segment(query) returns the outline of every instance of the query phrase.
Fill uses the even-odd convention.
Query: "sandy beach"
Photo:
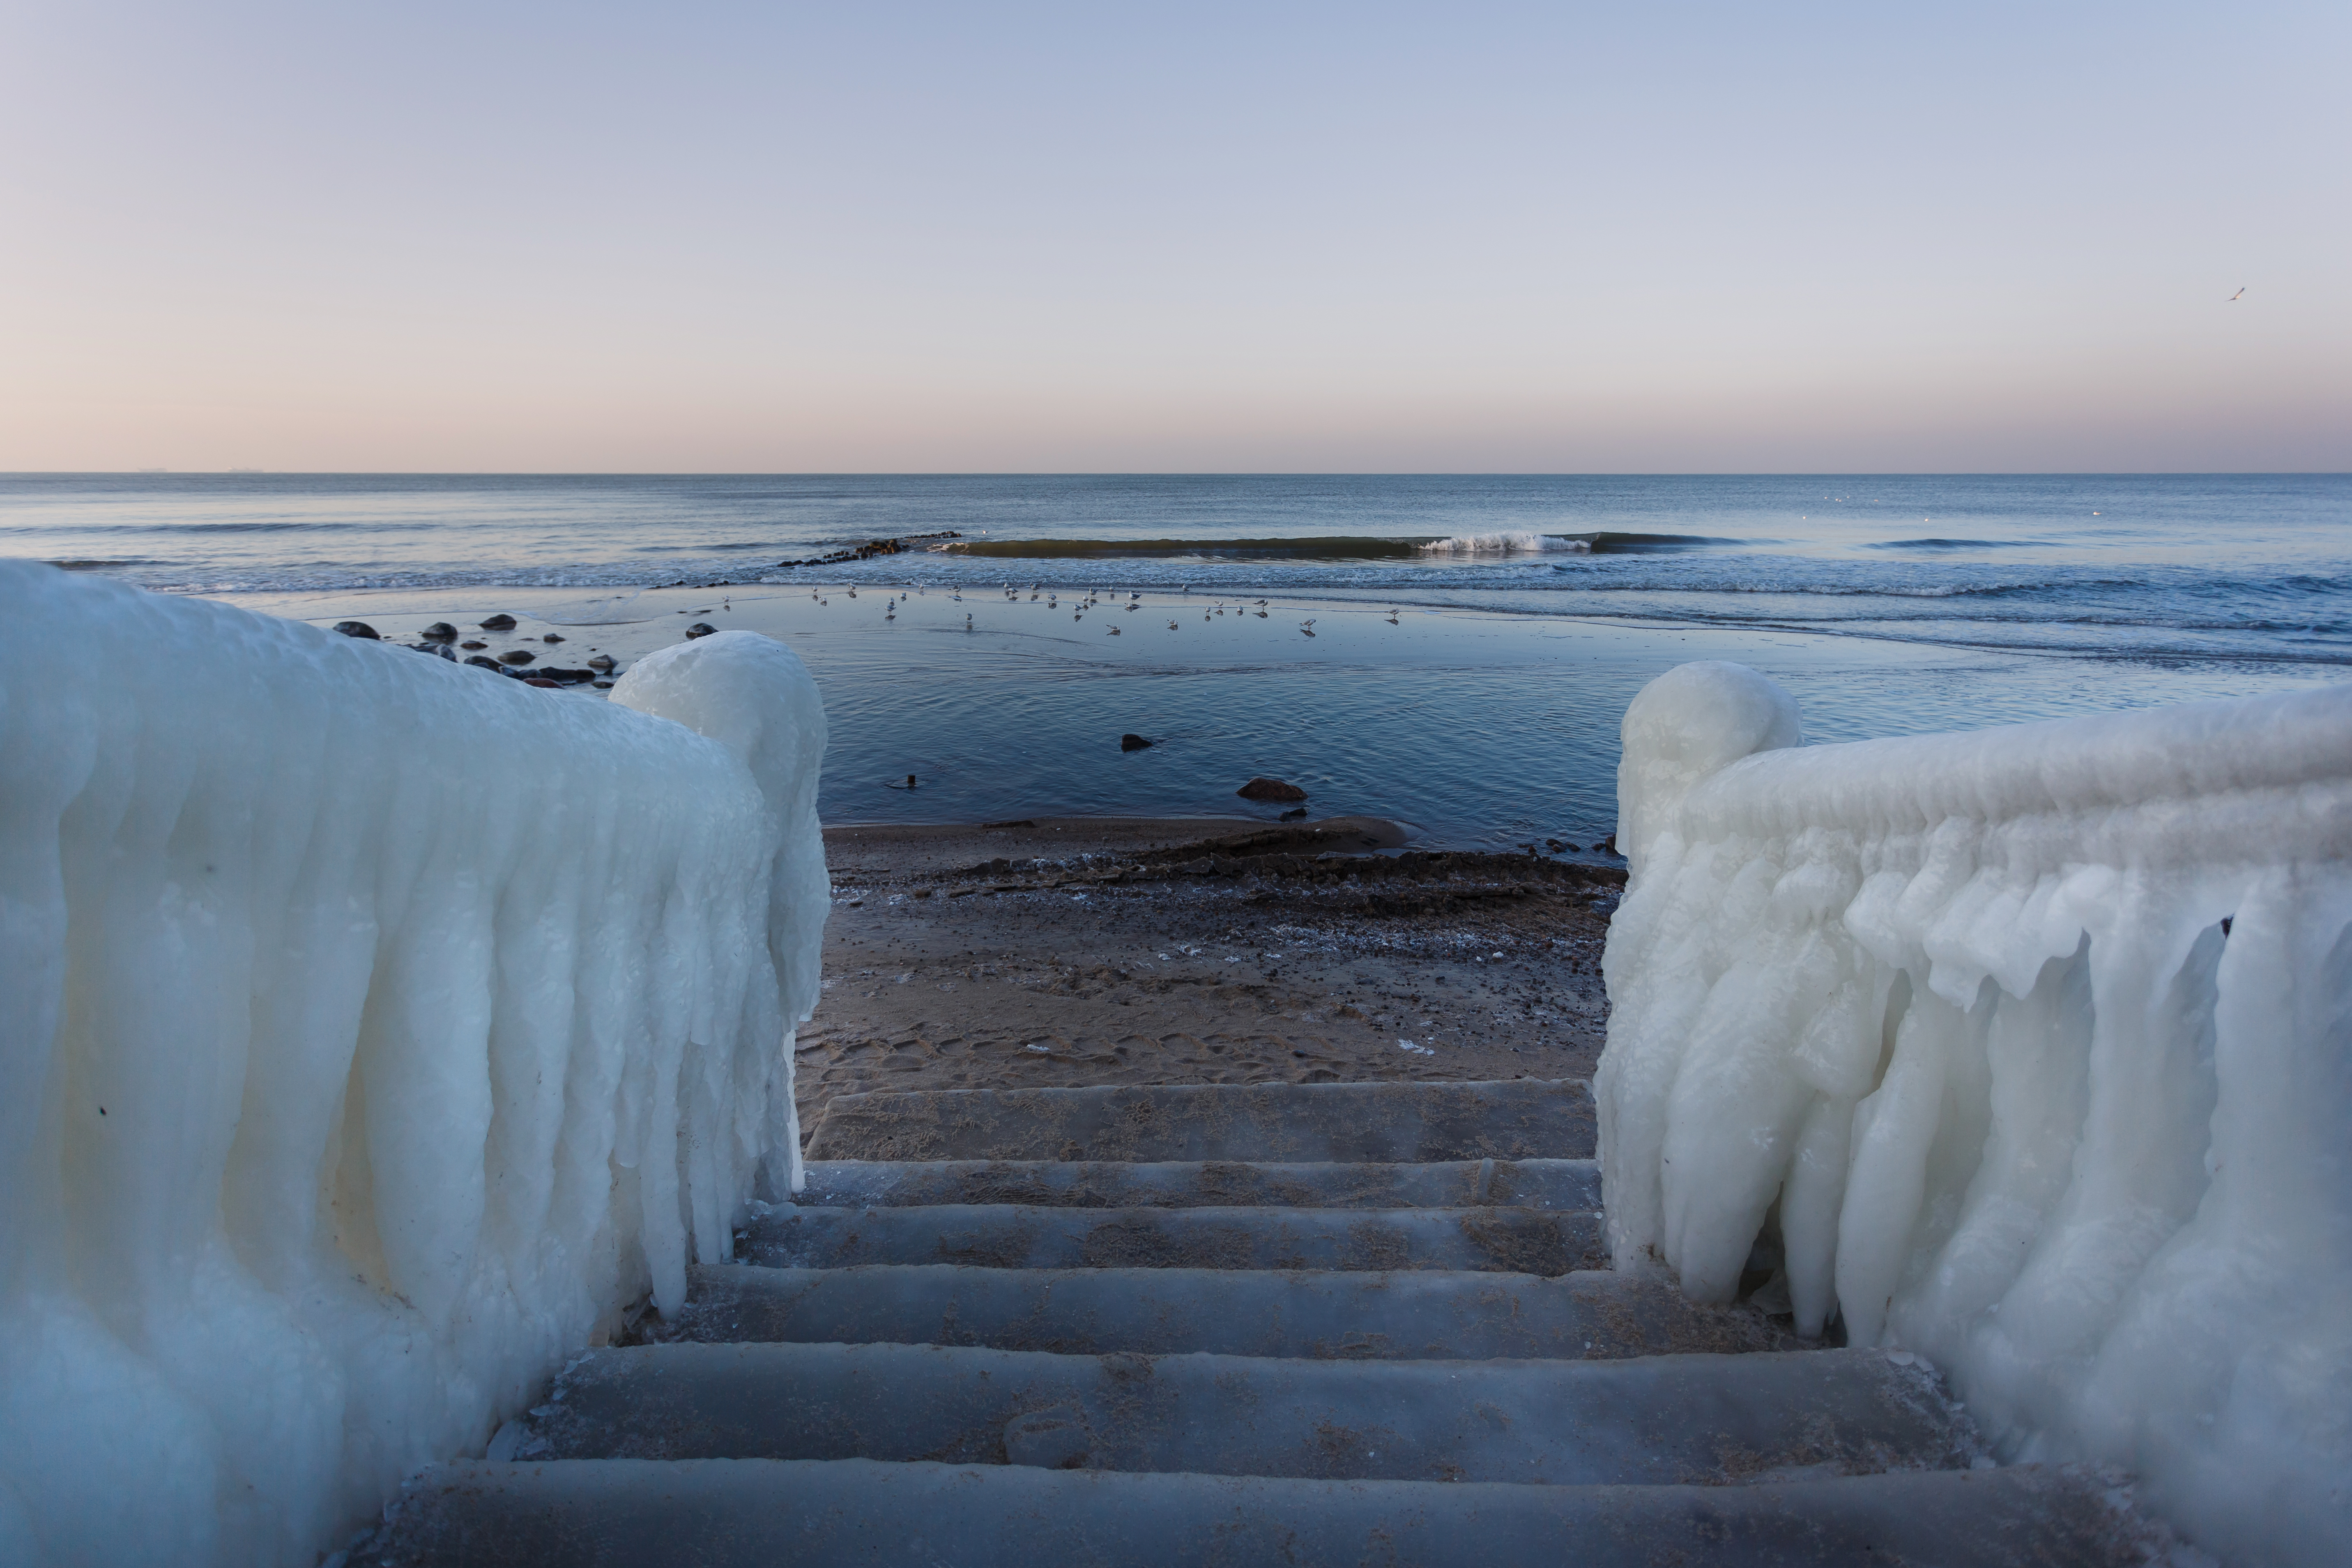
[[[992,825],[835,826],[824,834],[835,899],[825,938],[822,1002],[797,1041],[802,1128],[813,1129],[832,1095],[866,1089],[1580,1077],[1590,1074],[1601,1046],[1605,1007],[1598,963],[1622,870],[1527,855],[1411,849],[1399,825],[1370,817],[1335,817],[1269,828],[1248,820],[1040,817]]]

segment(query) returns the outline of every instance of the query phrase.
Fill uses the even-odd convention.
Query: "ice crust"
[[[604,703],[530,688],[488,672],[199,600],[166,598],[26,563],[0,563],[0,1563],[311,1564],[423,1462],[476,1452],[553,1369],[650,1290],[664,1310],[682,1303],[688,1261],[719,1261],[754,1189],[798,1184],[791,1095],[792,1029],[812,1011],[827,889],[814,806],[825,728],[814,681],[780,643],[721,632],[641,660]]]
[[[1613,1012],[1596,1081],[1607,1226],[1621,1268],[1662,1259],[1697,1300],[1730,1299],[1746,1268],[1773,1268],[1808,1334],[1842,1312],[1851,1343],[1907,1347],[1941,1365],[2005,1459],[2083,1458],[2139,1471],[2152,1503],[2233,1563],[2332,1561],[2352,1533],[2352,686],[1958,734],[1801,748],[1795,702],[1754,670],[1716,662],[1676,668],[1640,692],[1623,718],[1619,839],[1632,874],[1603,960]]]

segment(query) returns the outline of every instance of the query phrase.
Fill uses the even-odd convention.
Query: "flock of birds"
[[[1082,621],[1087,610],[1097,608],[1116,591],[1097,588],[1074,594],[1073,622]],[[916,585],[895,593],[886,601],[884,621],[895,621],[900,602],[916,595],[927,596],[928,587]],[[1270,617],[1269,601],[1262,598],[1234,605],[1232,611],[1236,618],[1251,616],[1263,620]],[[1043,600],[1048,610],[1058,610],[1060,591],[1034,583],[1026,588],[1029,603]],[[1226,603],[1220,601],[1202,608],[1203,622],[1226,616]],[[1129,591],[1122,608],[1130,613],[1143,609],[1141,591]],[[1005,582],[1001,590],[1007,603],[1019,603],[1024,590]],[[1310,638],[1315,637],[1316,617],[1308,617],[1300,624],[1299,632]],[[823,606],[830,604],[823,590],[812,587],[810,599]],[[1385,616],[1389,625],[1400,625],[1398,609],[1391,608]],[[953,603],[964,602],[961,586],[950,589]],[[976,630],[972,614],[967,611],[964,630]],[[1114,624],[1108,628],[1108,636],[1121,636],[1121,628]],[[855,584],[845,589],[848,599],[858,597]],[[1180,620],[1170,618],[1168,629],[1180,630]],[[1181,586],[1180,593],[1189,596],[1190,584]]]

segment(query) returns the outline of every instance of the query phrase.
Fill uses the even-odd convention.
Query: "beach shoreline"
[[[818,1010],[797,1036],[798,1103],[804,1137],[835,1095],[877,1089],[1585,1077],[1597,1060],[1607,1011],[1599,960],[1623,871],[1552,856],[1415,848],[1403,824],[1351,816],[1268,826],[1247,819],[1039,816],[991,824],[839,825],[824,830],[834,893]]]

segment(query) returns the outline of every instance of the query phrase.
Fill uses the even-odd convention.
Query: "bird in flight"
[[[2230,297],[2229,302],[2234,302],[2247,290],[2242,287]]]

